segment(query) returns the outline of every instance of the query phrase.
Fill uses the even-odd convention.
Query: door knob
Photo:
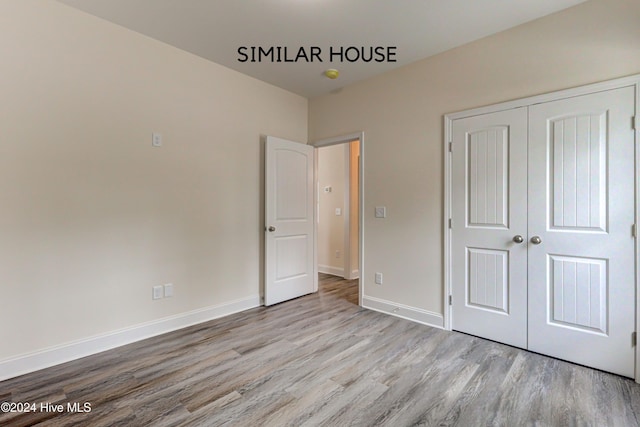
[[[513,242],[517,243],[518,244],[523,243],[524,239],[521,235],[515,235],[513,238]]]
[[[533,236],[531,239],[531,243],[537,245],[543,242],[539,236]]]
[[[277,229],[273,226],[269,226],[268,229],[269,232],[273,232]]]

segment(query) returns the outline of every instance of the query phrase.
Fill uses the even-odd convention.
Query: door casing
[[[451,286],[451,268],[452,264],[451,251],[451,236],[450,225],[452,196],[452,178],[450,146],[452,139],[452,126],[453,120],[522,107],[527,107],[535,104],[547,102],[614,89],[632,86],[635,91],[636,108],[634,121],[635,125],[635,164],[634,168],[636,184],[634,206],[634,223],[637,230],[640,217],[639,211],[640,189],[638,182],[640,174],[640,115],[638,111],[638,105],[640,101],[640,74],[627,77],[593,84],[545,94],[463,111],[445,115],[444,120],[444,127],[445,131],[444,148],[445,193],[443,222],[444,242],[444,287],[443,302],[444,326],[445,330],[451,330],[451,314],[450,296],[452,291]],[[640,331],[640,297],[639,293],[640,285],[638,270],[640,263],[640,239],[636,236],[635,243],[635,278],[636,299],[635,303],[636,317],[636,331]],[[640,384],[640,349],[636,344],[635,355],[635,381]]]

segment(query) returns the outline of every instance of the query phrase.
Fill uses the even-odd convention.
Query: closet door
[[[527,245],[526,241],[527,209],[527,108],[521,108],[455,120],[452,124],[452,227],[451,231],[452,287],[452,329],[524,348],[527,344],[527,287],[526,279]]]
[[[629,87],[530,106],[529,117],[528,283],[529,312],[528,335],[528,348],[533,351],[630,377],[634,376],[634,354],[631,337],[634,330],[635,296],[634,239],[632,235],[634,220],[634,133],[630,121],[634,113],[634,89]]]

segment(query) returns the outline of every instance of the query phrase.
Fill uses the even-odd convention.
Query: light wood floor
[[[323,275],[321,292],[268,308],[257,308],[0,383],[0,401],[51,403],[90,402],[93,410],[87,414],[58,414],[38,412],[24,415],[0,414],[0,426],[46,425],[55,426],[222,426],[415,426],[639,426],[640,411],[640,387],[634,381],[454,332],[443,331],[357,307],[357,284]]]

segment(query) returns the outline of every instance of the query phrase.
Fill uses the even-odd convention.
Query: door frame
[[[634,223],[637,231],[640,220],[639,204],[640,198],[640,186],[638,181],[640,174],[640,74],[630,76],[596,83],[495,104],[448,114],[444,116],[444,142],[443,146],[444,176],[444,209],[443,222],[444,244],[444,287],[443,300],[444,330],[451,330],[452,308],[449,302],[452,290],[451,283],[451,233],[450,228],[452,193],[451,156],[452,132],[453,120],[522,107],[526,107],[536,104],[626,87],[635,87],[635,164],[635,178]],[[638,271],[640,264],[640,239],[636,231],[635,246],[635,315],[636,335],[640,330],[640,276]],[[636,345],[635,352],[635,381],[640,384],[640,346]]]
[[[315,164],[315,191],[318,192],[318,160],[317,149],[340,144],[349,143],[355,140],[360,140],[359,144],[358,199],[359,212],[358,217],[358,251],[359,255],[358,264],[358,291],[359,305],[362,306],[363,294],[364,250],[364,140],[364,131],[353,133],[330,138],[322,139],[309,143],[316,149]],[[345,270],[350,269],[351,259],[351,255],[349,250],[351,246],[350,230],[351,222],[349,221],[349,229],[345,229],[345,247],[343,255],[343,261],[345,265]],[[345,191],[345,202],[343,213],[346,223],[350,217],[350,208],[349,210],[350,191]],[[345,170],[348,173],[346,182],[349,186],[350,178],[350,156],[347,156]],[[317,202],[315,208],[316,222],[315,220],[316,245],[317,247]],[[317,256],[316,254],[315,265],[317,271]],[[315,195],[317,201],[318,194]],[[345,147],[349,148],[350,144]]]

